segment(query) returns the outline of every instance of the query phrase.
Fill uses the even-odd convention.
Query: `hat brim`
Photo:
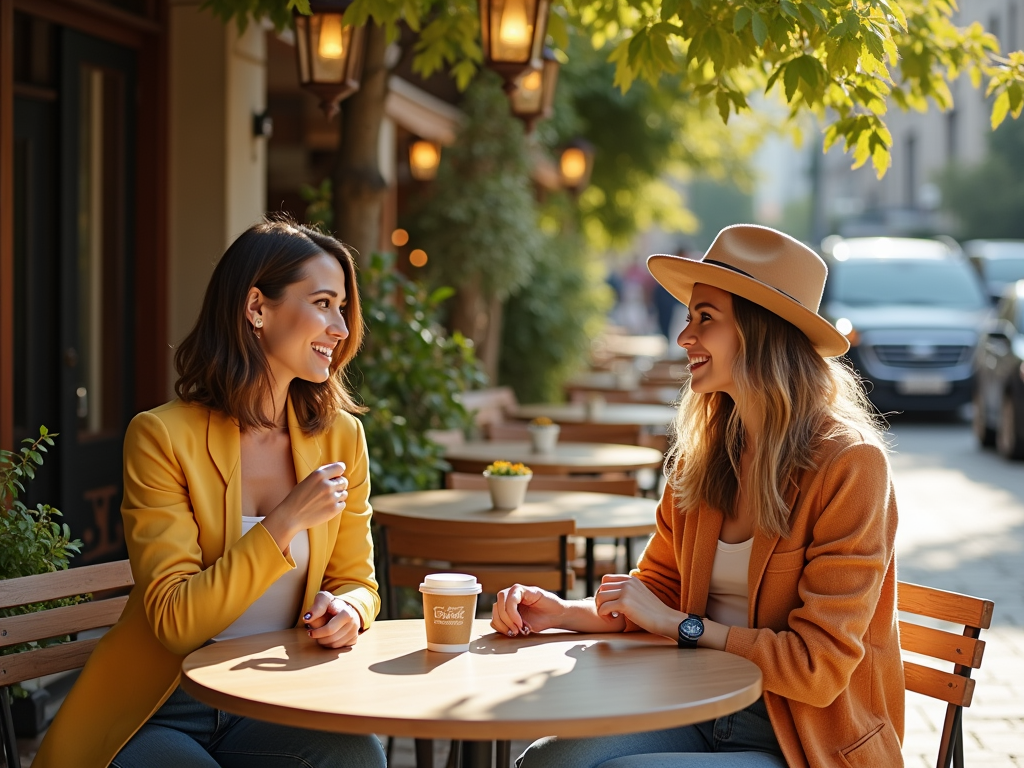
[[[649,270],[656,280],[678,300],[685,305],[689,305],[693,288],[696,283],[713,286],[750,300],[793,324],[807,336],[816,351],[823,357],[838,357],[849,351],[849,341],[828,321],[778,290],[756,279],[724,267],[678,256],[656,254],[649,257],[647,263]]]

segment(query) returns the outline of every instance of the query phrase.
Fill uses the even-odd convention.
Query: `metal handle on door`
[[[86,387],[78,387],[76,391],[77,401],[76,414],[78,419],[85,419],[88,415],[88,395]]]

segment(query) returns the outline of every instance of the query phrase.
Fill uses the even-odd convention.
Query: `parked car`
[[[993,312],[978,275],[953,241],[905,238],[830,238],[823,246],[830,271],[822,303],[822,314],[851,340],[850,361],[871,385],[869,397],[880,411],[952,411],[971,400],[974,387],[973,361],[980,326]]]
[[[962,246],[965,253],[978,271],[994,304],[999,301],[1011,284],[1024,278],[1024,240],[979,240],[966,241]]]
[[[1024,280],[1020,280],[1008,287],[1000,301],[995,316],[984,330],[977,348],[976,359],[977,374],[974,401],[974,430],[979,443],[985,447],[995,446],[1004,457],[1014,459],[1024,458]]]

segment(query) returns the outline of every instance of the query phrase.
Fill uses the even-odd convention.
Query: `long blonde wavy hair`
[[[848,366],[833,358],[821,358],[802,331],[763,307],[733,294],[733,307],[739,338],[739,349],[732,372],[738,396],[753,406],[745,411],[762,416],[761,425],[751,425],[759,436],[754,451],[746,495],[755,510],[755,524],[762,534],[788,536],[790,510],[784,501],[785,487],[803,469],[813,469],[813,455],[820,441],[844,430],[855,430],[865,439],[884,448],[884,423],[868,400],[858,377]],[[701,501],[734,517],[745,428],[731,396],[722,392],[699,394],[685,386],[674,425],[674,442],[668,456],[669,480],[681,511],[696,511]]]

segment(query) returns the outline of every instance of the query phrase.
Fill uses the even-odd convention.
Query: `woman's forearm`
[[[558,626],[561,628],[583,633],[622,632],[626,624],[624,617],[606,617],[599,615],[593,599],[564,601],[565,609]]]

